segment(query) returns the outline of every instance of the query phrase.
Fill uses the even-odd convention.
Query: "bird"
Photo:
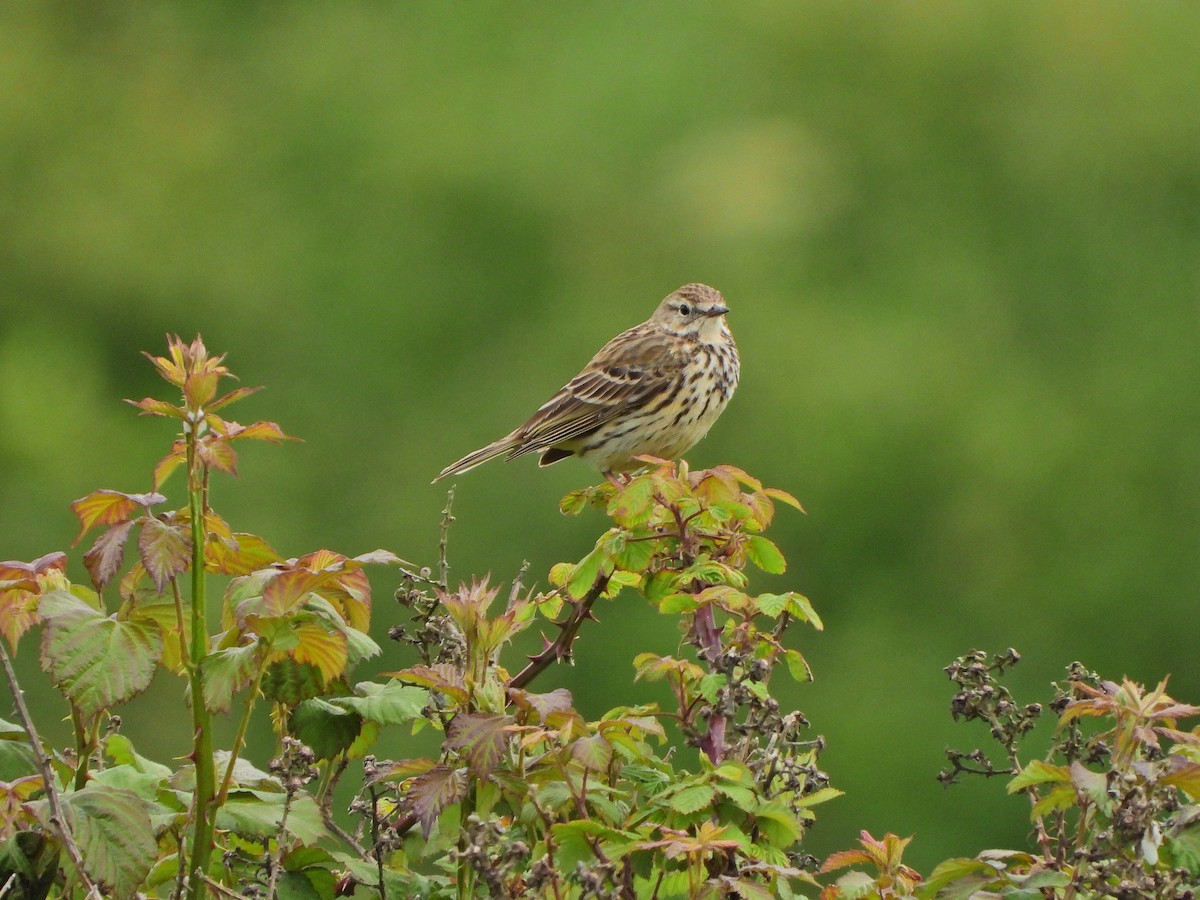
[[[738,385],[740,365],[738,350],[726,319],[729,309],[721,292],[705,284],[687,283],[665,297],[648,320],[619,334],[601,348],[579,374],[566,383],[523,424],[511,432],[447,466],[433,481],[461,474],[502,455],[511,460],[532,453],[540,453],[539,465],[544,467],[574,455],[593,465],[609,480],[645,465],[637,456],[677,459],[705,436],[725,408]]]

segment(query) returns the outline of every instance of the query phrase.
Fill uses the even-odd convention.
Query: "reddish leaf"
[[[512,702],[520,709],[527,712],[531,711],[535,713],[538,720],[544,723],[552,713],[573,710],[573,699],[571,694],[566,688],[558,688],[548,693],[540,694],[531,693],[521,689],[511,689],[508,694]]]
[[[168,416],[182,419],[185,415],[185,411],[178,407],[165,401],[148,397],[140,401],[128,400],[124,401],[141,410],[142,415]]]
[[[210,412],[215,412],[223,407],[262,390],[261,386],[259,387],[241,387],[227,393],[209,404],[207,408]]]
[[[339,571],[343,570],[348,559],[343,555],[327,549],[320,549],[293,560],[289,560],[289,564],[312,571],[317,571],[335,569]]]
[[[0,580],[20,580],[32,575],[38,575],[50,570],[65,572],[67,560],[66,554],[60,551],[55,551],[28,563],[20,561],[8,561],[0,562]]]
[[[176,355],[171,346],[173,359],[168,359],[164,357],[157,357],[143,350],[143,355],[154,365],[161,377],[177,387],[183,387],[184,373],[181,357]]]
[[[398,672],[390,672],[381,674],[404,682],[436,690],[456,701],[462,703],[466,701],[467,695],[463,673],[455,667],[447,663],[439,663],[432,666],[417,665]]]
[[[760,492],[767,496],[785,503],[792,506],[801,512],[805,511],[799,500],[789,493],[780,489],[772,488],[767,488]]]
[[[205,548],[206,568],[224,575],[245,575],[283,561],[281,556],[262,538],[256,535],[236,532],[229,540],[219,536],[207,542]]]
[[[601,733],[577,739],[571,747],[572,756],[588,770],[601,772],[607,769],[612,759],[613,753],[613,747]]]
[[[394,564],[410,566],[415,565],[400,558],[390,551],[382,549],[378,549],[353,557],[353,561],[363,564],[378,564],[389,565]]]
[[[1160,782],[1176,786],[1185,792],[1194,800],[1200,799],[1200,763],[1173,754],[1169,759],[1168,772],[1160,778]]]
[[[273,422],[259,421],[246,426],[231,421],[226,423],[226,434],[229,439],[247,439],[264,440],[276,443],[286,440],[298,440],[284,433],[279,425]]]
[[[381,761],[378,765],[376,775],[371,779],[371,783],[378,783],[386,781],[401,782],[429,771],[437,765],[433,760],[422,758],[416,758],[389,763]]]
[[[39,597],[36,592],[23,588],[12,588],[0,591],[0,634],[7,639],[14,653],[16,652],[19,639],[23,634],[40,621],[37,611]]]
[[[479,778],[484,778],[496,768],[509,737],[508,727],[514,723],[510,716],[485,713],[460,713],[449,724],[446,745],[449,749],[460,751],[466,759],[472,773]]]
[[[344,673],[347,662],[347,636],[339,631],[330,629],[316,622],[305,622],[292,629],[299,642],[295,648],[289,651],[289,655],[299,663],[311,665],[319,671],[325,684]]]
[[[71,503],[71,507],[82,524],[82,529],[73,544],[77,544],[88,531],[97,525],[114,525],[130,520],[140,507],[147,509],[153,505],[164,502],[166,498],[159,493],[130,494],[108,489],[101,489]]]
[[[196,453],[202,463],[211,468],[236,476],[237,454],[226,440],[212,435],[207,435],[196,443]]]
[[[143,523],[138,540],[140,560],[159,591],[163,591],[169,580],[189,568],[191,554],[191,537],[189,531],[181,526],[168,523],[158,518],[146,518]]]
[[[336,573],[322,572],[312,572],[302,568],[291,568],[283,571],[269,581],[263,591],[263,610],[266,615],[279,616],[288,613],[301,604],[306,596],[320,586],[336,579]]]
[[[465,794],[465,781],[459,771],[444,765],[438,765],[412,779],[405,794],[405,804],[419,818],[425,838],[429,837],[440,813],[448,806],[460,800]]]
[[[180,466],[186,462],[186,443],[182,440],[177,440],[173,443],[171,451],[158,462],[153,471],[153,482],[156,490],[160,488],[169,476]]]
[[[220,376],[218,372],[205,367],[203,371],[193,371],[186,375],[183,387],[185,397],[190,409],[202,409],[215,396]]]
[[[101,534],[92,547],[84,556],[84,563],[97,590],[103,590],[116,574],[120,567],[123,557],[126,543],[135,521],[125,521],[110,528]]]

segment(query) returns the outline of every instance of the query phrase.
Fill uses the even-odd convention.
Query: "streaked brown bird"
[[[616,336],[599,351],[584,368],[517,429],[446,467],[435,480],[462,473],[501,455],[510,460],[534,452],[540,453],[539,465],[545,466],[574,455],[594,465],[607,476],[640,467],[634,457],[646,454],[674,460],[702,439],[723,411],[739,382],[739,355],[725,317],[729,311],[721,292],[709,286],[692,282],[667,295],[648,320]]]

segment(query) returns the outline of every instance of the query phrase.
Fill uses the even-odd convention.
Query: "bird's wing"
[[[603,347],[580,373],[565,385],[522,426],[512,433],[513,445],[508,454],[510,459],[586,436],[608,421],[628,411],[645,405],[670,388],[680,376],[685,360],[678,352],[677,339],[646,322],[619,335]]]

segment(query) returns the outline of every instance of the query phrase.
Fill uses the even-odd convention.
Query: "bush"
[[[382,549],[352,557],[322,549],[286,560],[262,537],[235,531],[209,504],[210,477],[236,474],[238,440],[288,440],[276,423],[239,424],[218,414],[254,389],[217,390],[229,371],[201,343],[176,340],[152,363],[181,396],[177,403],[150,398],[132,403],[144,414],[175,419],[181,432],[152,473],[149,493],[99,490],[71,504],[85,534],[100,531],[83,558],[91,586],[69,582],[64,552],[0,565],[0,632],[13,651],[32,629],[41,629],[40,664],[67,701],[75,743],[62,749],[42,741],[2,644],[0,658],[14,697],[17,722],[0,722],[0,897],[94,896],[225,897],[772,897],[873,898],[1192,897],[1200,870],[1200,730],[1181,731],[1177,720],[1200,714],[1157,689],[1107,682],[1075,663],[1051,705],[1059,725],[1048,755],[1025,762],[1020,747],[1043,709],[1016,703],[998,679],[1019,657],[972,652],[946,669],[959,688],[951,707],[956,718],[985,722],[1004,753],[998,765],[984,751],[950,752],[946,784],[966,774],[1001,776],[1032,801],[1035,847],[945,861],[925,879],[901,859],[909,838],[863,834],[859,846],[819,863],[802,849],[816,806],[839,795],[818,765],[823,743],[799,711],[782,710],[769,688],[777,669],[802,682],[812,677],[802,654],[786,642],[793,624],[823,627],[810,602],[799,593],[751,593],[747,569],[783,573],[785,557],[766,535],[779,503],[800,509],[796,499],[729,465],[692,473],[685,462],[648,459],[641,473],[574,492],[562,500],[564,514],[599,508],[613,522],[582,560],[553,567],[545,591],[475,581],[452,589],[444,557],[451,506],[444,511],[437,568],[419,568]],[[564,689],[536,692],[533,683],[547,668],[568,658],[594,607],[631,591],[679,622],[680,654],[637,654],[633,678],[663,682],[672,704],[619,705],[588,722]],[[191,754],[173,766],[142,757],[119,728],[159,668],[181,678],[195,733]],[[356,682],[352,672],[381,651],[370,633],[370,565],[399,571],[396,598],[408,617],[388,633],[416,654],[413,666]],[[385,728],[441,733],[437,755],[384,761],[370,754]],[[246,733],[261,699],[267,705],[279,752],[263,770],[244,758]],[[541,625],[555,635],[519,669],[504,662],[513,636]],[[353,765],[361,784],[348,810],[334,812],[334,790]],[[164,485],[176,470],[185,474],[185,503],[164,513]],[[215,747],[214,720],[237,712],[232,744]]]

